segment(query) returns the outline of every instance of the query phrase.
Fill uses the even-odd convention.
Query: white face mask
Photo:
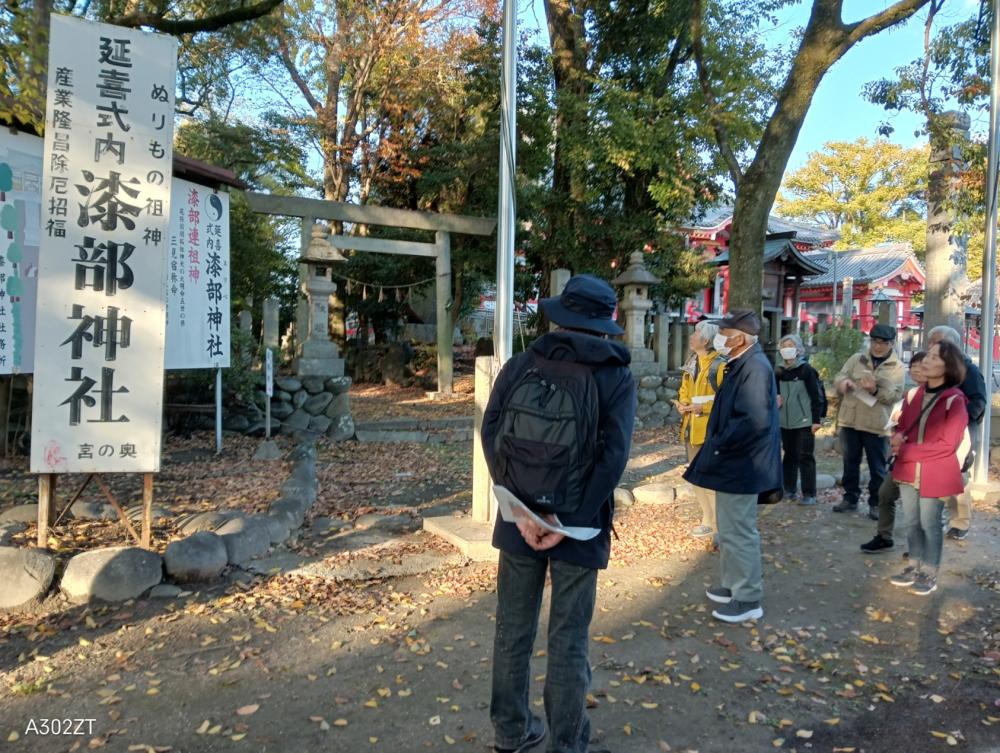
[[[729,354],[733,348],[727,346],[728,338],[721,334],[716,334],[713,339],[713,346],[715,350],[724,356]]]
[[[778,349],[782,358],[786,360],[791,360],[795,359],[798,353],[797,348],[793,347],[786,347]]]

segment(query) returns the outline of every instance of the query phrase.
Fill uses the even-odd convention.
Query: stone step
[[[357,431],[430,431],[444,429],[472,429],[474,424],[472,416],[438,419],[426,419],[410,418],[392,419],[380,421],[356,422],[355,427]]]
[[[474,430],[470,429],[434,432],[411,430],[356,430],[356,437],[359,442],[402,443],[425,443],[436,444],[471,441]]]

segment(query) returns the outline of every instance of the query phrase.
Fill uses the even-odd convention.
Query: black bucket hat
[[[617,302],[617,298],[613,289],[607,282],[591,275],[583,274],[571,277],[560,296],[542,299],[539,304],[546,316],[557,325],[568,328],[585,330],[610,335],[621,335],[624,331],[613,319]]]

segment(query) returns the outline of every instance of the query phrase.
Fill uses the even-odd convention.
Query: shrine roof
[[[852,277],[854,284],[861,284],[877,282],[907,271],[915,276],[922,285],[926,274],[908,243],[896,243],[868,248],[831,252],[837,254],[836,275],[836,282],[840,283],[847,277]],[[805,256],[823,269],[822,273],[803,281],[803,288],[814,288],[828,286],[834,283],[833,264],[827,260],[829,251],[825,250],[806,252]]]
[[[811,223],[791,220],[773,215],[769,215],[767,234],[793,232],[796,241],[816,245],[830,244],[840,238],[839,232]],[[702,210],[693,217],[688,224],[683,225],[682,229],[703,233],[716,233],[728,230],[732,223],[734,208],[732,204],[718,204]]]
[[[786,232],[766,240],[764,244],[764,263],[779,260],[785,262],[787,266],[801,270],[803,274],[808,276],[820,274],[825,270],[825,265],[819,265],[812,257],[816,254],[799,251],[793,242],[791,232]],[[729,252],[725,251],[712,259],[708,260],[708,265],[729,264]],[[805,279],[810,280],[811,276]]]

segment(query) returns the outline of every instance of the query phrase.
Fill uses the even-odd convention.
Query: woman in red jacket
[[[936,590],[942,547],[942,515],[947,499],[964,489],[958,452],[968,423],[965,396],[959,388],[966,371],[962,352],[953,343],[941,342],[931,347],[922,363],[922,369],[927,381],[904,406],[891,445],[895,456],[892,471],[893,479],[899,484],[903,527],[908,533],[910,564],[904,571],[890,579],[892,584],[910,588],[911,593],[926,595]]]

